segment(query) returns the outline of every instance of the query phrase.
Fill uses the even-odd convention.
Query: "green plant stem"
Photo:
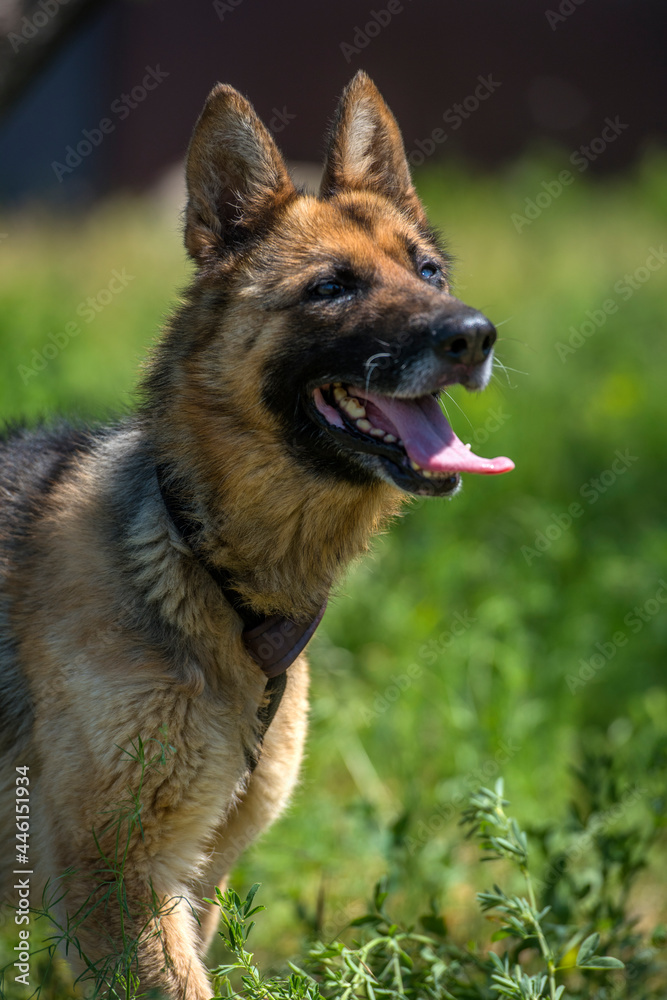
[[[555,976],[556,970],[556,966],[552,952],[547,942],[538,919],[534,919],[533,923],[540,946],[542,954],[547,964],[551,1000],[555,1000],[556,994],[556,981]],[[537,908],[535,895],[531,877],[526,865],[519,865],[526,883],[528,899],[533,912],[537,914]]]

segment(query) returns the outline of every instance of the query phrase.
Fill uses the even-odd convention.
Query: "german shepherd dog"
[[[449,264],[413,188],[398,125],[371,80],[360,71],[342,94],[330,136],[319,195],[297,191],[271,137],[248,102],[227,84],[214,87],[196,125],[187,156],[186,248],[197,266],[194,279],[149,361],[136,415],[96,430],[62,425],[9,431],[0,443],[0,776],[3,895],[20,917],[29,904],[35,908],[54,886],[82,951],[94,965],[135,938],[134,969],[141,985],[175,1000],[204,1000],[212,994],[202,958],[216,930],[216,909],[202,904],[226,878],[241,849],[279,815],[296,783],[306,728],[308,671],[302,650],[319,620],[328,595],[348,565],[409,496],[450,497],[464,472],[497,473],[513,468],[510,460],[478,458],[454,435],[439,406],[438,393],[455,383],[480,391],[490,378],[496,330],[488,319],[449,293]],[[123,900],[107,891],[118,850],[118,825],[108,821],[111,811],[137,791],[142,749],[141,813],[123,848]],[[29,818],[29,849],[16,837]],[[147,764],[157,746],[164,748],[157,766]],[[18,851],[23,851],[30,877],[23,879]]]

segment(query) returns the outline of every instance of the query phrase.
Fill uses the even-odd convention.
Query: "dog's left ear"
[[[244,246],[252,235],[254,224],[296,193],[286,165],[270,133],[259,119],[252,106],[241,94],[229,85],[218,84],[210,93],[195,127],[188,151],[186,170],[188,201],[186,213],[185,244],[192,257],[201,265],[215,263]]]
[[[413,186],[401,134],[395,119],[376,87],[366,73],[360,70],[343,92],[330,135],[320,191],[320,196],[325,198],[344,190],[369,190],[383,195],[411,214],[419,224],[427,225],[423,209]]]

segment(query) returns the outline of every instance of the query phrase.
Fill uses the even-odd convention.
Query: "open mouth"
[[[312,391],[313,416],[341,445],[353,451],[377,456],[390,479],[403,490],[422,495],[444,496],[452,494],[458,486],[461,472],[495,474],[511,471],[515,464],[507,458],[484,459],[478,456],[456,436],[441,409],[436,395],[428,394],[415,398],[402,398],[379,395],[357,387],[340,383],[327,383]]]

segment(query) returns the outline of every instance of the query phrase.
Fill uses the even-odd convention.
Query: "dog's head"
[[[331,133],[319,197],[297,192],[273,140],[247,101],[230,86],[218,85],[210,95],[193,134],[187,165],[186,247],[199,267],[194,289],[208,316],[194,353],[206,352],[206,382],[210,398],[233,419],[236,405],[245,427],[252,427],[268,442],[277,436],[300,465],[317,476],[361,484],[384,482],[411,494],[445,496],[456,490],[460,472],[497,473],[513,468],[509,459],[480,459],[457,439],[439,407],[438,394],[457,382],[471,390],[483,389],[490,377],[496,330],[487,318],[449,294],[448,259],[429,224],[413,187],[398,126],[371,80],[360,71],[343,93]]]

